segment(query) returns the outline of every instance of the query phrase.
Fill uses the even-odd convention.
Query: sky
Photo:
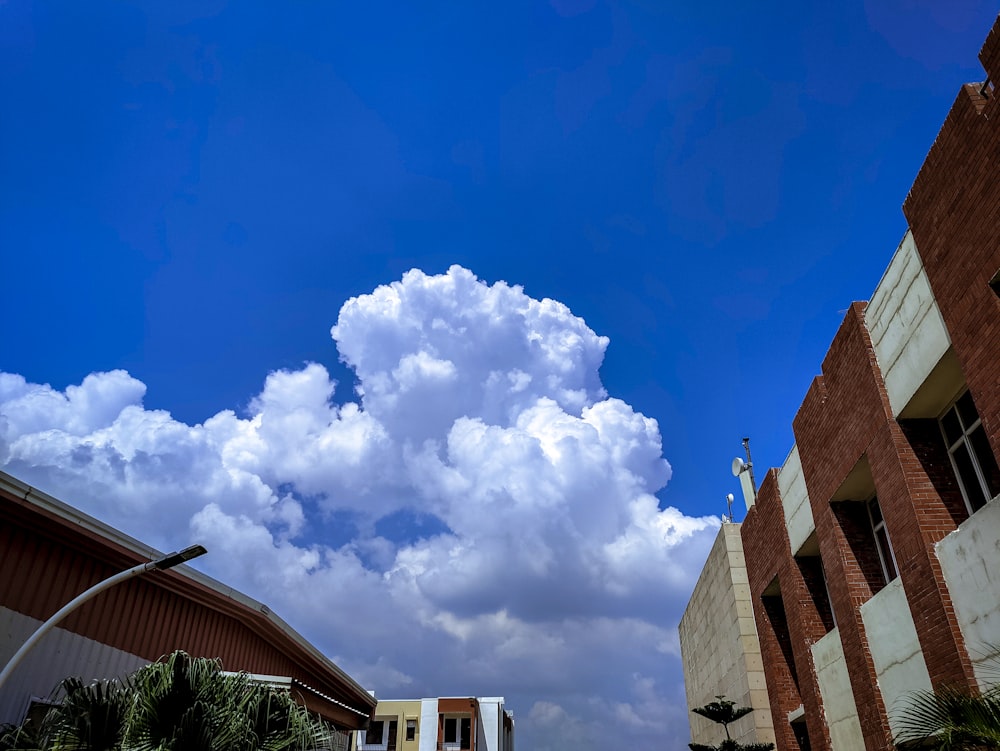
[[[802,4],[569,0],[494,3],[0,2],[0,463],[3,470],[165,551],[199,541],[210,550],[195,567],[261,601],[382,698],[502,694],[515,714],[518,748],[535,751],[575,748],[685,749],[689,737],[676,627],[736,483],[728,468],[749,435],[757,477],[782,464],[793,443],[792,419],[850,302],[869,298],[907,227],[900,206],[962,83],[985,78],[976,56],[998,10],[991,2],[906,0]]]

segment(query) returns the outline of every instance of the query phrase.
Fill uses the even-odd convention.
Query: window
[[[820,570],[823,581],[823,586],[827,607],[829,608],[830,622],[830,628],[837,628],[836,615],[832,606],[832,600],[829,589],[829,581],[825,572],[825,568],[820,561]]]
[[[457,718],[445,718],[444,735],[444,742],[449,743],[453,743],[457,742]]]
[[[1000,492],[1000,471],[970,393],[966,391],[940,419],[941,428],[962,493],[971,514],[975,513]]]
[[[415,740],[417,725],[417,719],[406,719],[406,728],[405,741],[413,741]]]
[[[811,747],[807,727],[803,717],[798,720],[791,723],[792,731],[800,751],[811,751]]]
[[[384,726],[385,724],[383,720],[372,720],[366,733],[365,740],[365,745],[382,745],[384,741]]]
[[[873,498],[867,504],[869,517],[872,531],[884,580],[887,583],[897,578],[897,569],[888,535],[877,498]]]
[[[458,743],[462,749],[471,749],[471,717],[465,717],[457,718],[453,717],[446,717],[444,723],[444,743]]]

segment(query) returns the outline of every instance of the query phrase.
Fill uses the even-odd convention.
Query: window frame
[[[877,496],[873,496],[866,504],[870,528],[883,575],[884,587],[899,577],[899,570],[888,530]],[[878,510],[878,522],[873,513],[873,508]],[[884,547],[889,550],[883,550],[883,536],[884,538]]]
[[[976,445],[972,440],[972,435],[978,430],[982,430],[988,447],[992,450],[986,437],[981,417],[969,390],[965,389],[941,414],[938,419],[939,427],[959,489],[969,514],[974,514],[996,496],[992,493],[982,464],[982,460],[976,451]],[[968,457],[973,474],[973,478],[966,478],[961,470],[955,455],[963,446]],[[954,440],[950,440],[945,427],[945,420],[952,413],[962,434]],[[958,403],[967,397],[976,418],[967,427]],[[980,496],[985,499],[981,505],[975,505],[966,486],[969,480],[974,480],[978,485]],[[991,455],[992,462],[996,463],[996,457]]]
[[[465,714],[449,714],[443,716],[442,743],[451,746],[457,746],[461,749],[466,749],[471,748],[473,740],[472,735],[472,719],[471,715]],[[449,723],[453,723],[454,737],[449,741]],[[464,745],[467,739],[469,745]],[[466,732],[468,735],[466,739]]]

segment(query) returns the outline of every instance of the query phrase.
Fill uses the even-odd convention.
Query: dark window
[[[411,741],[415,740],[417,721],[414,719],[406,719],[406,730],[405,741]]]
[[[795,739],[798,744],[800,751],[812,751],[806,724],[803,720],[791,723],[791,726]]]
[[[386,743],[387,751],[396,751],[397,731],[398,721],[394,719],[389,722],[388,729],[388,737]]]
[[[1000,492],[1000,472],[970,392],[966,391],[939,420],[964,499],[971,513],[977,511]]]
[[[471,717],[446,717],[444,721],[444,743],[455,743],[459,744],[461,749],[471,749]]]
[[[380,745],[383,743],[384,731],[384,720],[372,720],[366,733],[365,742],[368,745]]]
[[[461,749],[471,749],[471,718],[466,717],[461,719]]]
[[[868,510],[873,534],[885,584],[893,580],[898,576],[893,553],[877,498],[872,498],[868,503]]]

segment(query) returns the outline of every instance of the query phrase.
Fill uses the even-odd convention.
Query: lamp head
[[[200,545],[194,545],[180,551],[169,554],[152,562],[154,567],[160,570],[168,569],[207,553],[207,549]]]

